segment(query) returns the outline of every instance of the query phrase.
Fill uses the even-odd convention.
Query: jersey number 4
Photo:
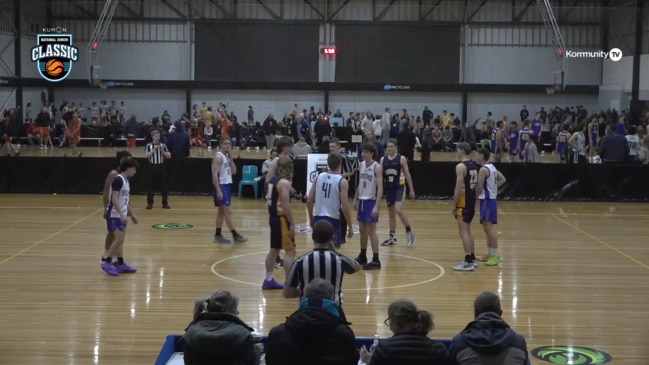
[[[322,190],[324,194],[324,198],[328,199],[330,198],[332,185],[331,183],[324,183],[322,186]]]

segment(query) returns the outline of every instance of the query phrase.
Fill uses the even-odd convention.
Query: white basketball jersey
[[[360,165],[359,187],[358,200],[375,200],[377,192],[377,184],[376,179],[375,170],[378,165],[378,163],[374,161],[368,166],[366,168],[366,162],[362,161]]]
[[[489,176],[485,180],[482,194],[479,197],[479,199],[496,199],[498,191],[497,182],[497,170],[493,164],[488,163],[483,166],[489,170]]]
[[[109,205],[110,217],[113,218],[120,218],[120,215],[127,216],[128,212],[128,208],[130,197],[130,186],[129,181],[125,177],[120,174],[118,174],[116,178],[121,178],[123,183],[120,192],[119,201],[122,211],[118,212],[112,202],[112,192],[113,194],[112,183],[109,192],[109,197],[110,201]]]
[[[625,138],[626,138],[629,149],[629,155],[632,156],[636,156],[639,154],[640,146],[640,141],[639,136],[635,135],[626,135]]]
[[[222,164],[220,168],[219,175],[219,183],[222,185],[233,184],[231,169],[231,160],[228,156],[223,153],[219,151],[216,155],[221,156],[222,160]]]
[[[575,148],[573,148],[574,152],[577,154],[582,155],[586,155],[585,135],[583,133],[579,132],[578,133],[575,139]]]
[[[321,216],[328,217],[339,220],[341,203],[340,186],[342,179],[342,175],[325,172],[318,175],[315,185],[315,197],[314,216]]]

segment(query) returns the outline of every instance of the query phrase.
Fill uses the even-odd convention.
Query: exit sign
[[[336,48],[332,46],[328,46],[330,47],[325,47],[321,48],[321,54],[328,55],[335,55],[336,53]]]

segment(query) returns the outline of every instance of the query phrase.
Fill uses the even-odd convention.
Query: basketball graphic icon
[[[56,77],[62,74],[64,70],[64,63],[56,59],[50,59],[46,64],[46,71],[48,75],[52,77]]]

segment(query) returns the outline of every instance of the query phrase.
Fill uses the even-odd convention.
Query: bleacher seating
[[[156,361],[154,365],[172,365],[169,360],[176,362],[180,361],[179,364],[183,364],[182,359],[180,356],[184,350],[184,340],[182,335],[168,335],[163,345]],[[369,338],[360,337],[356,338],[357,346],[359,349],[365,345],[369,349],[375,338]],[[448,348],[451,346],[451,339],[437,339],[441,342]],[[265,344],[267,340],[267,336],[263,336],[262,340],[262,344]],[[531,365],[528,359],[528,365]]]

